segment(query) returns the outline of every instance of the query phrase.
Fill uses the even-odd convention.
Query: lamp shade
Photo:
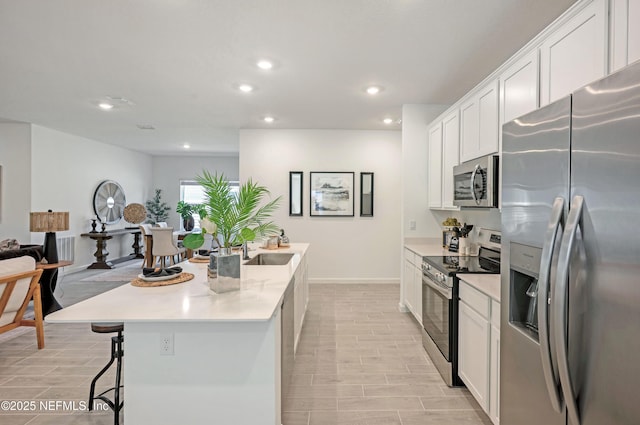
[[[30,232],[52,232],[69,230],[69,212],[54,212],[50,210],[46,212],[30,212]]]

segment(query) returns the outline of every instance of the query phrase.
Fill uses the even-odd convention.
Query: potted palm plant
[[[195,249],[201,246],[204,241],[204,234],[211,233],[219,249],[217,257],[213,255],[209,266],[217,265],[217,278],[211,284],[216,286],[214,292],[224,292],[228,290],[239,289],[240,279],[240,256],[232,253],[232,247],[254,240],[258,237],[267,237],[279,234],[279,227],[270,220],[270,216],[278,208],[281,197],[263,203],[264,199],[270,194],[267,188],[256,183],[250,179],[240,186],[239,191],[236,196],[224,175],[212,174],[206,170],[195,179],[204,189],[205,201],[202,205],[209,225],[203,226],[203,233],[187,235],[183,242],[185,247]]]
[[[193,214],[195,211],[195,205],[187,203],[183,201],[179,201],[176,208],[176,212],[180,215],[183,220],[183,226],[185,231],[192,231],[194,227],[194,221]]]

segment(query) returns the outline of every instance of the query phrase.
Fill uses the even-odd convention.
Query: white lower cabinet
[[[476,399],[480,406],[486,411],[488,410],[489,388],[489,371],[490,331],[489,322],[466,303],[461,301],[459,309],[459,375],[469,390]]]
[[[414,308],[413,313],[419,324],[422,324],[422,274],[421,265],[414,265],[414,278],[413,282],[414,286]]]
[[[404,298],[403,302],[406,308],[411,312],[413,312],[414,308],[413,304],[414,294],[413,295],[414,289],[413,290],[414,285],[413,280],[414,280],[413,265],[410,261],[405,258],[404,262],[403,285],[403,290]]]
[[[422,281],[421,260],[421,256],[408,249],[405,249],[404,254],[403,291],[404,296],[403,303],[416,319],[418,323],[422,323]]]
[[[490,359],[489,408],[488,414],[494,424],[498,424],[499,420],[500,402],[499,398],[500,390],[500,329],[492,324],[490,334]]]
[[[294,276],[295,279],[294,284],[294,334],[295,340],[294,347],[294,351],[297,351],[297,347],[301,333],[303,323],[308,301],[308,278],[306,257],[303,257],[302,262],[298,268]]]
[[[500,303],[460,280],[459,329],[459,343],[458,350],[459,368],[458,372],[460,377],[483,410],[488,414],[494,424],[499,423],[499,353],[500,349],[499,320]]]

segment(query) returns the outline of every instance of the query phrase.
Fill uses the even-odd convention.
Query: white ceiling
[[[364,129],[400,129],[399,125],[386,126],[380,121],[385,117],[400,119],[402,104],[450,104],[458,99],[576,1],[570,0],[111,0],[0,0],[0,119],[34,123],[92,139],[155,154],[182,154],[185,141],[192,145],[190,152],[231,153],[238,151],[238,130],[252,128]],[[128,99],[106,113],[95,106],[107,96]],[[254,66],[259,58],[271,58],[277,65],[268,73]],[[235,87],[244,81],[258,87],[252,94],[242,94]],[[377,84],[385,89],[374,98],[364,92],[366,85]],[[278,120],[271,125],[260,121],[268,113]],[[138,124],[151,124],[156,130],[139,130]]]

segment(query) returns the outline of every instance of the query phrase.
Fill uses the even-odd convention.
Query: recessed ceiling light
[[[366,92],[371,95],[375,95],[379,93],[381,91],[381,87],[377,86],[369,86],[368,88],[367,86]]]
[[[185,149],[189,149],[191,147],[188,143],[184,143],[186,144],[183,144],[183,148]]]
[[[383,119],[384,124],[389,125],[393,123],[393,119],[389,118],[384,118],[386,119]]]
[[[104,110],[111,110],[113,107],[113,105],[109,103],[103,102],[98,104],[99,107]]]
[[[259,68],[265,70],[269,70],[273,68],[273,64],[271,61],[262,59],[264,60],[259,60],[256,64]]]
[[[266,116],[262,119],[267,123],[273,123],[275,120],[275,118],[271,116]]]
[[[253,91],[254,89],[254,87],[248,84],[240,84],[238,87],[239,90],[245,93],[248,93]]]

